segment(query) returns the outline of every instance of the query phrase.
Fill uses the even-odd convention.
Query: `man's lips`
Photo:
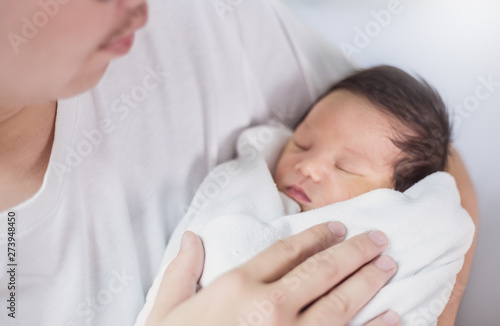
[[[148,8],[147,4],[142,5],[130,22],[125,32],[120,33],[120,35],[116,35],[112,39],[101,46],[100,49],[102,50],[114,52],[118,54],[124,54],[128,52],[133,45],[134,37],[135,32],[141,28],[147,23],[148,19]]]
[[[299,202],[306,203],[310,203],[311,201],[303,190],[303,189],[297,186],[287,186],[285,190],[286,194],[292,198]]]
[[[133,34],[126,37],[117,40],[104,46],[101,50],[108,51],[118,54],[124,54],[128,52],[131,48],[133,44],[135,34]]]

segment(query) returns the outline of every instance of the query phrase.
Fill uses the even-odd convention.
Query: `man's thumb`
[[[196,286],[202,274],[204,262],[204,249],[200,238],[192,232],[188,231],[184,233],[181,244],[181,248],[176,258],[170,263],[165,272],[152,310],[149,319],[157,320],[161,320],[170,313],[173,309],[184,301],[188,299],[196,293]]]

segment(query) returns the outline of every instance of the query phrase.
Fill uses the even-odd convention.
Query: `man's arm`
[[[465,257],[464,263],[462,269],[457,276],[456,282],[448,303],[438,320],[438,326],[450,326],[454,325],[459,306],[468,280],[474,254],[477,236],[477,231],[479,216],[477,199],[472,182],[465,166],[457,151],[452,146],[449,161],[448,171],[456,180],[458,189],[460,193],[462,206],[470,215],[476,227],[476,232],[471,246]]]

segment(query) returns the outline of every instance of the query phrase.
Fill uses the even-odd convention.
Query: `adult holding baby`
[[[231,157],[236,131],[250,124],[268,119],[272,107],[285,108],[285,115],[297,117],[331,81],[349,70],[339,56],[338,66],[328,65],[330,52],[321,41],[314,38],[277,2],[252,1],[213,6],[212,2],[180,3],[153,0],[151,22],[138,38],[133,52],[113,65],[97,87],[86,93],[102,79],[110,61],[128,52],[134,40],[133,33],[146,23],[147,6],[143,0],[111,0],[55,1],[35,2],[0,2],[0,9],[0,56],[0,212],[15,212],[17,216],[18,279],[17,288],[19,310],[15,321],[24,324],[78,325],[85,324],[131,324],[144,302],[144,296],[156,272],[169,235],[182,213],[177,203],[188,204],[194,190],[212,166]],[[203,257],[201,242],[191,234],[187,235],[181,253],[165,277],[151,324],[199,325],[232,325],[252,312],[254,301],[267,300],[272,290],[282,290],[283,302],[265,322],[269,325],[343,325],[386,283],[397,269],[387,256],[373,261],[386,248],[385,237],[377,231],[337,245],[345,232],[340,224],[335,223],[316,227],[282,242],[193,296]],[[325,262],[317,273],[296,292],[288,293],[278,282],[295,268],[299,270],[306,259],[320,259]],[[453,166],[466,208],[475,210],[475,199],[465,170],[456,156]],[[382,315],[368,325],[398,324],[397,317],[390,313],[385,322]],[[6,247],[6,221],[2,218],[0,241]],[[470,266],[470,258],[460,277],[465,284]],[[254,31],[256,15],[265,34]],[[457,309],[450,305],[450,318],[454,318]],[[340,281],[367,263],[338,287]],[[299,46],[301,55],[294,56],[294,46]],[[0,318],[8,322],[14,321],[4,313]],[[264,78],[270,71],[275,78]]]

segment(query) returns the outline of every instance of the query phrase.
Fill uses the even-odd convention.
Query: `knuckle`
[[[278,247],[285,257],[286,259],[294,261],[301,260],[304,256],[303,250],[299,243],[299,242],[291,240],[291,239],[286,238],[278,241],[277,244]]]
[[[258,325],[296,325],[295,320],[293,320],[297,317],[290,313],[290,309],[288,306],[281,304],[276,304],[270,301],[267,307],[268,310],[265,312],[266,322]],[[250,325],[256,325],[259,323],[253,323]]]
[[[310,229],[310,230],[318,246],[318,250],[326,247],[331,243],[334,238],[333,233],[329,231],[325,232],[326,228],[323,226],[317,226]]]
[[[233,270],[226,275],[226,281],[230,284],[235,287],[242,287],[250,282],[248,275],[242,270]]]
[[[273,304],[271,312],[267,314],[268,324],[269,325],[283,325],[283,324],[287,325],[289,323],[286,323],[288,318],[287,313],[288,312],[279,305],[275,305]]]
[[[382,275],[375,270],[375,267],[371,266],[369,266],[374,268],[366,268],[364,269],[363,278],[366,283],[367,287],[370,289],[375,289],[379,288],[382,284],[383,279]]]
[[[311,325],[320,326],[331,326],[332,324],[330,319],[331,312],[326,311],[326,308],[325,311],[320,311],[322,312],[318,313],[311,317],[311,319],[308,323],[304,324],[307,326]]]
[[[349,301],[346,295],[341,292],[341,291],[338,290],[333,292],[328,296],[329,310],[331,312],[338,316],[347,316],[350,311],[351,306]]]
[[[351,239],[353,240],[351,243],[353,248],[358,256],[362,257],[363,259],[368,260],[373,257],[370,248],[367,244],[366,240],[360,237],[356,237]]]
[[[214,285],[218,287],[219,289],[224,291],[226,295],[231,296],[232,294],[237,295],[245,292],[251,280],[243,270],[239,269],[231,271],[218,278],[214,281]]]
[[[320,268],[323,269],[323,273],[325,276],[326,280],[338,279],[340,275],[340,271],[338,265],[329,260],[320,260]]]

